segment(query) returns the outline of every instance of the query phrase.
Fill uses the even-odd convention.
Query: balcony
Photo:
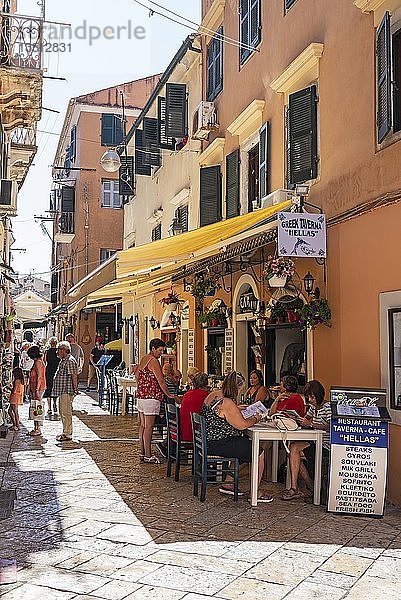
[[[1,13],[0,62],[2,66],[11,68],[41,70],[42,58],[43,36],[43,20],[39,18],[21,16],[5,13]]]
[[[71,243],[75,235],[75,212],[60,212],[56,218],[56,223],[55,236],[54,238],[56,243],[63,243],[67,244]]]
[[[20,187],[23,183],[37,151],[36,138],[36,124],[30,128],[18,127],[12,131],[9,137],[10,145],[10,172],[11,178],[17,181]]]
[[[43,20],[39,18],[19,16],[0,12],[0,112],[3,126],[6,132],[10,133],[17,128],[29,129],[41,118],[42,87],[43,79],[42,69]]]

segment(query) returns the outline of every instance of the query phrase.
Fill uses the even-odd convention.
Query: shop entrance
[[[307,379],[307,374],[306,367],[307,363],[306,350],[306,332],[297,324],[279,324],[267,326],[265,330],[265,342],[266,356],[265,377],[266,385],[270,386],[279,383],[282,377],[286,375],[293,375],[297,378],[299,387],[303,388]]]

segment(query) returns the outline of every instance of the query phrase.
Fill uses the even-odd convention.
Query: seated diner
[[[291,442],[289,459],[291,474],[291,485],[290,489],[286,490],[282,497],[283,500],[293,500],[311,495],[313,491],[313,482],[307,467],[314,464],[315,456],[315,442],[300,441],[298,442]],[[307,410],[305,417],[298,419],[298,423],[303,427],[323,430],[324,432],[322,441],[323,445],[323,452],[330,452],[330,430],[331,408],[330,403],[325,401],[325,391],[323,386],[318,380],[311,380],[306,385],[304,391],[305,395],[308,399],[311,406]],[[297,483],[300,476],[306,487],[306,492],[302,491]]]
[[[199,372],[194,375],[192,380],[193,388],[186,392],[181,399],[177,398],[176,402],[180,405],[180,414],[181,436],[181,441],[192,441],[192,435],[191,414],[192,412],[200,414],[204,401],[209,394],[208,385],[208,375],[205,373]]]
[[[283,377],[280,384],[280,393],[273,403],[268,414],[272,415],[277,413],[291,410],[292,411],[296,411],[300,417],[304,417],[306,410],[305,403],[301,395],[297,393],[298,386],[298,382],[295,376],[288,375]]]
[[[201,413],[205,418],[208,454],[230,458],[238,458],[240,463],[252,463],[252,444],[250,439],[244,436],[244,431],[248,428],[253,426],[262,419],[262,415],[258,414],[245,419],[235,402],[238,392],[237,373],[233,370],[224,379],[221,390],[211,392],[205,400]],[[232,478],[227,477],[225,481],[219,489],[220,493],[234,495]],[[264,468],[264,452],[261,447],[258,462],[258,488],[260,485]],[[274,498],[258,490],[258,502],[271,502]],[[243,495],[243,491],[238,494]]]
[[[272,400],[270,392],[268,388],[264,384],[264,380],[262,372],[258,368],[250,372],[249,379],[250,387],[246,390],[244,399],[246,404],[251,404],[260,401],[270,407]]]

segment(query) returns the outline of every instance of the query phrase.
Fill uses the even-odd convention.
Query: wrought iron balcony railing
[[[10,137],[10,141],[12,145],[19,146],[27,146],[32,147],[36,146],[36,127],[27,128],[19,127],[11,131]]]
[[[39,18],[13,15],[8,13],[0,12],[0,66],[22,68],[40,70],[42,62],[43,30],[43,20]]]
[[[59,214],[58,227],[58,232],[62,234],[75,234],[75,218],[74,220],[75,212],[63,212]]]

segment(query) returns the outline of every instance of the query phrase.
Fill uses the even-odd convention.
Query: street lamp
[[[117,151],[113,149],[108,149],[102,156],[100,160],[100,164],[105,171],[112,173],[118,171],[121,165],[121,160],[119,155]]]
[[[160,327],[160,322],[156,320],[154,316],[153,316],[149,319],[149,323],[151,327],[153,330],[161,328]]]
[[[303,279],[305,292],[309,295],[311,295],[314,287],[315,279],[309,270],[308,272],[304,277]]]
[[[169,230],[169,235],[172,236],[178,235],[182,233],[183,233],[183,229],[182,225],[176,217],[174,217],[170,225]]]

